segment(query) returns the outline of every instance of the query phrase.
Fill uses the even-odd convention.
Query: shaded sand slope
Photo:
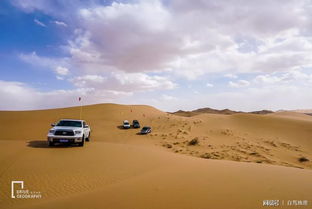
[[[201,208],[229,208],[250,209],[263,208],[262,201],[267,199],[292,200],[306,200],[311,201],[312,185],[312,171],[286,167],[225,161],[208,160],[170,153],[158,147],[146,145],[142,146],[101,142],[94,142],[83,148],[36,148],[24,146],[24,141],[12,141],[2,140],[0,144],[13,150],[13,146],[17,148],[14,153],[0,153],[2,160],[5,156],[7,161],[11,161],[12,165],[5,167],[1,164],[1,176],[0,180],[1,190],[1,208],[41,208],[74,208],[78,209],[89,208],[131,209],[160,208],[182,209]],[[9,183],[10,179],[23,179],[28,189],[42,192],[43,198],[39,200],[14,200],[9,198]]]

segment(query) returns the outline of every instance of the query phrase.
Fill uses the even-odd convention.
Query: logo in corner
[[[11,181],[11,198],[31,199],[37,199],[42,197],[41,192],[35,191],[31,191],[27,189],[24,189],[24,181]],[[16,187],[20,188],[21,189],[16,189]],[[16,185],[20,185],[19,187]]]

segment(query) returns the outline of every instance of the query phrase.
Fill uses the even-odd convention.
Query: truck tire
[[[78,143],[78,146],[82,146],[80,147],[84,146],[84,142],[85,140],[83,135],[82,140],[82,142]]]
[[[89,134],[87,138],[86,137],[86,141],[90,142],[88,141],[90,141],[91,132],[89,132]]]
[[[54,143],[50,141],[48,141],[48,146],[51,146],[49,147],[54,146]]]

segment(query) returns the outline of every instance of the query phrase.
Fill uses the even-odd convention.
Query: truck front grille
[[[74,136],[74,132],[71,130],[57,130],[56,132],[55,130],[55,135],[64,136]]]

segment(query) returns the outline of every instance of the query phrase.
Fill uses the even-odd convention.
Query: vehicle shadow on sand
[[[117,125],[117,128],[122,130],[126,130],[130,129],[129,127],[128,129],[123,127],[123,125],[119,125],[118,127]]]
[[[79,147],[74,145],[68,144],[56,144],[53,146],[49,146],[47,141],[45,140],[30,140],[32,141],[28,141],[27,144],[28,147],[37,148],[53,148],[51,149],[56,148],[70,148]]]

